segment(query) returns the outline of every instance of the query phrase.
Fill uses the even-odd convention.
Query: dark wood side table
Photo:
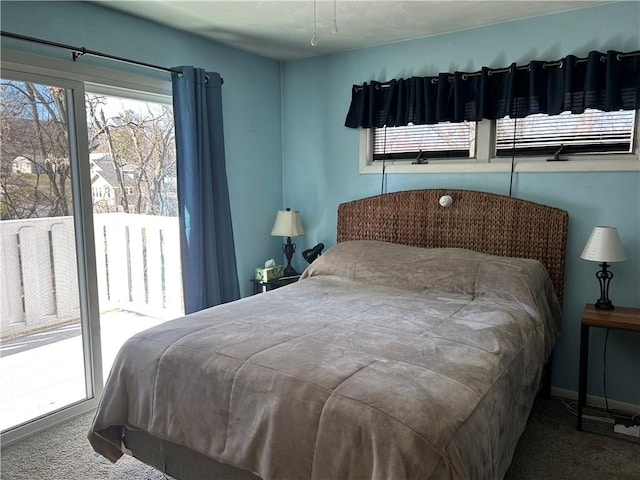
[[[577,414],[577,429],[582,430],[582,410],[586,403],[587,378],[588,368],[589,333],[591,327],[595,327],[610,328],[624,330],[635,330],[640,331],[640,308],[630,307],[616,307],[611,310],[604,310],[598,309],[592,304],[587,304],[581,318],[579,381],[578,405]]]
[[[265,282],[255,279],[250,279],[254,287],[254,294],[260,293],[276,289],[289,284],[294,283],[298,281],[301,275],[296,275],[298,276],[283,277]]]

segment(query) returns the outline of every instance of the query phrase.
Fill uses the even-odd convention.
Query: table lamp
[[[622,261],[626,259],[622,245],[616,227],[608,226],[595,226],[587,242],[581,255],[581,259],[600,262],[601,270],[597,272],[596,277],[598,278],[600,286],[600,299],[595,303],[595,307],[599,309],[613,309],[614,306],[608,297],[610,280],[613,278],[613,273],[608,270],[608,263]]]
[[[296,244],[291,242],[291,237],[303,236],[304,232],[301,221],[300,216],[298,211],[291,211],[288,207],[287,209],[278,211],[271,233],[272,236],[287,236],[287,241],[282,248],[284,254],[287,259],[287,265],[284,270],[284,276],[286,277],[299,275],[291,265],[291,260],[296,248]]]

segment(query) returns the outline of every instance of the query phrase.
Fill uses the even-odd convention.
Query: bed
[[[311,264],[295,284],[192,314],[137,334],[123,346],[112,368],[88,437],[95,450],[113,462],[125,452],[179,479],[408,478],[432,479],[503,478],[543,378],[543,369],[559,333],[568,219],[566,211],[514,198],[476,191],[428,189],[391,193],[340,204],[338,211],[337,244]],[[438,203],[442,195],[451,195],[454,204],[445,208]]]

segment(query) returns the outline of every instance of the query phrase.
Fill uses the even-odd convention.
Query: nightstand
[[[283,277],[265,282],[260,280],[254,279],[250,280],[253,284],[254,288],[254,294],[260,293],[276,289],[289,284],[294,283],[298,281],[301,275],[296,275],[298,276]]]
[[[630,307],[616,307],[611,310],[606,310],[598,309],[592,304],[587,304],[582,315],[581,320],[580,355],[579,378],[579,387],[577,417],[577,429],[582,430],[582,410],[586,403],[587,378],[588,368],[589,333],[591,327],[610,328],[624,330],[633,330],[640,331],[640,308]]]

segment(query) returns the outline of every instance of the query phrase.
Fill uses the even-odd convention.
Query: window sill
[[[602,157],[596,156],[587,160],[581,158],[571,159],[567,161],[549,162],[535,158],[516,158],[514,172],[593,172],[616,171],[640,171],[640,157],[636,155],[623,155]],[[447,160],[443,161],[435,160],[428,164],[417,165],[407,161],[386,162],[385,173],[390,174],[459,173],[496,173],[511,172],[511,160],[505,158],[495,159],[487,162],[474,159],[458,161]],[[360,164],[359,174],[382,174],[382,162],[376,162],[372,164]]]

